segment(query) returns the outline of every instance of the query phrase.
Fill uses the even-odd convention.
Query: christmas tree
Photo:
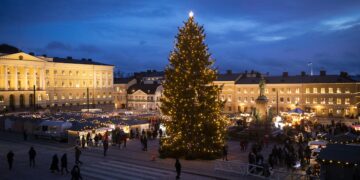
[[[213,159],[220,156],[224,145],[226,123],[226,119],[221,113],[224,103],[218,98],[222,87],[217,86],[213,84],[217,77],[217,71],[213,68],[214,60],[210,57],[207,46],[204,42],[205,39],[204,28],[196,23],[191,13],[188,21],[179,29],[174,50],[170,53],[169,64],[165,70],[165,81],[163,85],[164,89],[161,108],[162,113],[169,118],[164,123],[168,137],[162,140],[159,152],[162,157],[185,157],[191,159],[199,158],[202,159]]]

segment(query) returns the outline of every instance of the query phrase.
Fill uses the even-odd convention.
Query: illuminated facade
[[[265,76],[266,84],[265,94],[269,100],[268,105],[272,112],[281,111],[288,111],[297,107],[309,112],[315,112],[317,116],[329,116],[340,117],[349,116],[347,117],[357,116],[359,112],[360,94],[360,83],[350,78],[344,72],[340,75],[326,75],[325,71],[321,71],[320,75],[309,76],[302,72],[302,75],[294,76],[288,76],[287,72],[280,76]],[[250,112],[255,106],[255,101],[259,94],[259,90],[258,85],[260,78],[258,74],[253,74],[249,73],[245,74],[232,74],[228,74],[220,75],[219,80],[214,83],[223,86],[223,90],[220,98],[226,101],[224,109],[225,113]]]
[[[95,62],[89,59],[75,60],[70,57],[66,58],[51,58],[40,56],[34,56],[21,52],[12,54],[0,54],[0,106],[11,109],[26,108],[33,106],[34,102],[34,86],[35,88],[35,105],[42,107],[62,107],[86,105],[89,95],[89,104],[113,104],[113,99],[112,95],[113,87],[113,66]],[[86,92],[89,88],[89,93]]]

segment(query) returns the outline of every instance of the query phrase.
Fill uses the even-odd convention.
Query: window
[[[241,88],[239,88],[237,89],[238,93],[241,93]]]
[[[287,97],[287,103],[291,103],[291,101],[290,97]]]
[[[295,102],[296,104],[300,102],[300,98],[299,97],[295,97]]]
[[[309,94],[310,92],[310,88],[306,88],[306,92],[304,93]]]
[[[296,94],[299,94],[300,92],[300,88],[296,88],[295,91]]]
[[[244,89],[244,94],[247,94],[247,89]]]
[[[350,98],[345,98],[345,104],[348,105],[350,104]]]
[[[64,100],[65,98],[65,96],[63,95],[61,95],[61,99]]]
[[[119,92],[120,88],[118,87],[116,87],[116,91]]]
[[[333,88],[328,88],[328,93],[332,94],[333,92]]]
[[[329,108],[329,114],[332,114],[333,113],[333,109],[331,108]]]
[[[333,98],[328,98],[328,104],[331,104],[332,106],[333,102]]]
[[[49,94],[44,95],[46,96],[46,100],[49,101],[50,100],[49,95]]]
[[[49,75],[49,70],[46,70],[46,75]]]
[[[270,93],[269,92],[268,88],[266,88],[265,91],[266,94]]]
[[[227,101],[230,102],[232,101],[231,95],[228,95]]]
[[[313,98],[313,104],[317,104],[317,98]]]
[[[280,99],[281,104],[282,103],[284,102],[284,98],[282,96]]]
[[[287,94],[291,94],[291,89],[289,88],[287,88]]]
[[[247,97],[244,97],[244,102],[247,102]]]
[[[306,98],[305,102],[306,104],[310,104],[310,99],[308,98]]]
[[[254,97],[251,97],[251,103],[254,103]]]
[[[65,73],[64,69],[63,71],[62,69],[62,75],[66,74]]]
[[[341,109],[337,109],[336,112],[337,114],[341,114]]]
[[[76,99],[79,99],[80,97],[78,93],[76,95]]]
[[[228,110],[229,111],[233,110],[232,109],[229,105]]]
[[[280,90],[280,94],[283,94],[284,93],[284,89],[282,87]]]
[[[254,94],[254,91],[252,87],[250,90],[251,95],[252,94]]]
[[[350,91],[347,87],[345,90],[345,93],[350,93]]]
[[[112,96],[110,91],[108,97],[111,98]],[[151,100],[153,100],[153,97],[151,97]]]
[[[241,97],[238,97],[238,102],[241,102]]]
[[[54,70],[54,75],[56,75],[57,74],[57,70]]]
[[[57,94],[55,93],[53,98],[55,99],[53,100],[57,100],[58,98]]]
[[[69,99],[73,99],[72,93],[69,93]]]
[[[225,99],[224,95],[221,95],[221,101],[225,101]]]
[[[0,95],[0,103],[4,103],[4,96],[2,95]]]
[[[321,88],[321,94],[325,94],[326,92],[325,93],[325,88]]]
[[[84,99],[88,97],[87,96],[85,92],[84,91],[83,96]]]
[[[272,88],[272,92],[276,92],[276,89],[274,88]]]
[[[341,89],[339,88],[337,88],[336,93],[341,93]]]
[[[340,105],[341,103],[341,98],[337,98],[337,104]]]
[[[100,98],[102,96],[99,94],[97,94],[97,98]]]
[[[321,104],[325,104],[326,103],[325,98],[320,98],[320,102]]]
[[[69,75],[72,76],[72,71],[69,71]]]
[[[316,93],[314,94],[318,93],[317,90],[317,88],[313,88],[313,93]]]
[[[62,87],[65,87],[65,84],[63,80],[62,83]]]

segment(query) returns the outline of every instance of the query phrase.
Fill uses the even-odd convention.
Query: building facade
[[[18,109],[25,109],[34,105],[42,107],[61,107],[78,106],[90,104],[113,104],[113,99],[112,95],[113,87],[113,66],[95,62],[89,59],[75,60],[70,57],[66,58],[50,58],[42,56],[35,56],[21,52],[12,54],[0,54],[0,106],[13,110]]]

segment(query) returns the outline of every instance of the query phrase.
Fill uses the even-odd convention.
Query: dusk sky
[[[270,0],[258,1],[253,0],[249,1],[235,0],[231,1],[187,0],[172,1],[168,0],[106,0],[96,1],[74,0],[0,0],[0,44],[7,43],[15,46],[26,52],[34,52],[38,55],[46,54],[49,56],[81,58],[91,58],[100,62],[117,65],[121,71],[126,72],[140,71],[148,69],[162,70],[168,63],[169,52],[173,50],[175,37],[178,32],[178,28],[187,20],[189,10],[194,11],[196,21],[205,27],[206,42],[218,68],[223,72],[227,69],[231,69],[236,72],[252,69],[277,75],[287,70],[291,74],[300,74],[300,71],[310,71],[306,64],[311,60],[316,75],[320,69],[324,69],[333,74],[342,71],[347,71],[352,74],[360,74],[360,1],[338,0],[303,0],[295,1],[291,0],[277,1]]]

